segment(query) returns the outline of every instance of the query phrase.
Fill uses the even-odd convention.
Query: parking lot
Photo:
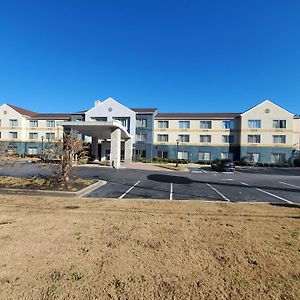
[[[117,170],[105,167],[93,166],[74,167],[72,176],[74,177],[98,179],[107,181],[107,184],[99,188],[87,195],[88,197],[103,198],[128,199],[157,199],[180,200],[197,200],[243,202],[268,202],[286,204],[300,204],[300,169],[254,168],[239,168],[234,172],[219,172],[213,171],[208,167],[200,167],[190,168],[188,172],[177,172],[165,170],[157,171],[143,170],[121,169]],[[25,176],[33,176],[39,174],[47,174],[47,170],[36,165],[32,164],[25,164],[16,168],[9,169],[2,171],[2,175]]]

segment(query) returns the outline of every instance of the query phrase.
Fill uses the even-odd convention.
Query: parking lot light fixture
[[[177,138],[176,143],[176,167],[178,167],[178,151],[179,141]]]
[[[44,153],[44,136],[41,136],[42,144],[42,156]]]

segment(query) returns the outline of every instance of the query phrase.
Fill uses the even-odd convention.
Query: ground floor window
[[[274,163],[278,163],[285,162],[285,154],[283,153],[272,153],[271,156],[271,162]]]
[[[158,158],[162,158],[167,159],[168,157],[168,151],[157,151],[157,156]]]
[[[198,160],[202,161],[206,161],[211,160],[211,153],[209,152],[199,152],[198,156]]]
[[[28,150],[28,154],[33,155],[37,155],[38,151],[37,147],[29,147]]]
[[[109,162],[110,158],[110,151],[111,150],[107,149],[105,151],[105,160],[108,160]]]
[[[138,150],[140,149],[136,150],[136,156],[144,158],[146,157],[146,150]]]
[[[256,162],[260,161],[260,153],[248,153],[249,161],[252,162]]]
[[[179,151],[178,154],[178,159],[188,159],[189,157],[189,152],[187,151]]]
[[[221,152],[221,159],[228,159],[233,160],[233,153],[229,152]]]

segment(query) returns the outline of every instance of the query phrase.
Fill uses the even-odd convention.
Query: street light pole
[[[176,143],[176,167],[178,167],[178,151],[179,141],[177,138]]]

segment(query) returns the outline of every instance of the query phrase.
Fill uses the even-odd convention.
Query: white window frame
[[[209,152],[199,151],[198,154],[198,160],[201,161],[210,161],[211,159],[211,152]]]
[[[147,133],[144,133],[140,132],[136,134],[136,141],[139,142],[145,142],[147,139]]]
[[[285,144],[286,142],[286,135],[273,135],[273,143],[276,144]]]
[[[46,140],[49,140],[47,141],[51,140],[55,140],[55,133],[51,132],[46,132],[46,137],[45,135]]]
[[[37,155],[38,153],[38,148],[36,147],[28,147],[27,153],[31,155]]]
[[[33,128],[39,127],[38,126],[38,121],[36,120],[30,120],[29,123],[30,123],[29,126]]]
[[[29,132],[29,139],[32,140],[37,140],[38,138],[38,133],[36,132]]]
[[[55,120],[47,120],[47,127],[50,128],[54,128],[55,126]]]
[[[271,156],[271,162],[274,163],[281,163],[286,161],[285,157],[285,153],[272,153]]]
[[[189,129],[190,127],[190,121],[184,120],[180,120],[178,124],[179,124],[179,128],[182,129]]]
[[[273,120],[273,128],[286,128],[286,120]]]
[[[248,128],[255,129],[261,128],[261,120],[259,119],[251,119],[249,120],[248,121]]]
[[[201,120],[200,123],[200,128],[203,129],[212,129],[212,121],[210,120]]]
[[[212,139],[212,136],[210,135],[200,135],[200,143],[211,143]]]
[[[225,129],[233,129],[234,127],[234,121],[232,120],[223,120],[222,123],[222,128]]]
[[[248,135],[248,143],[251,144],[260,144],[261,142],[261,135]]]
[[[167,134],[158,134],[157,137],[157,141],[160,142],[168,142],[169,140],[169,135]]]
[[[189,143],[190,141],[190,135],[186,134],[181,134],[177,136],[179,137],[178,138],[179,142],[185,143]]]
[[[169,128],[169,121],[167,120],[158,120],[158,128],[164,129]]]
[[[12,139],[18,139],[18,132],[9,132],[9,138]]]
[[[136,121],[136,127],[147,127],[147,119],[145,118],[137,118]]]
[[[189,152],[187,151],[178,151],[178,159],[182,159],[187,160],[189,159]]]
[[[18,127],[18,120],[16,119],[9,119],[10,128],[11,127]]]

